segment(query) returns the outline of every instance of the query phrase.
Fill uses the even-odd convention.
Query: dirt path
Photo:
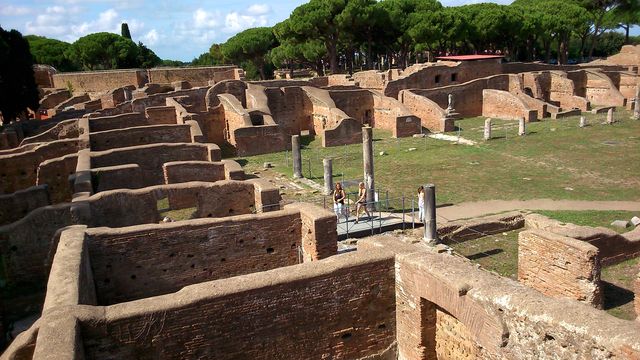
[[[486,215],[518,210],[600,210],[638,211],[640,214],[640,202],[624,201],[587,201],[536,199],[537,200],[513,201],[495,200],[476,202],[468,202],[446,207],[438,208],[437,213],[438,217],[438,221],[447,220],[455,220],[478,217]]]

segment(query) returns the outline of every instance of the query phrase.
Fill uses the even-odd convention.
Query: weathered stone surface
[[[520,233],[518,237],[518,281],[539,291],[548,296],[574,299],[601,308],[603,301],[600,279],[600,262],[598,256],[598,248],[582,241],[538,230],[528,230]]]

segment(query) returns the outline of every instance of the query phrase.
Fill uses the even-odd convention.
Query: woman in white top
[[[364,182],[360,182],[359,185],[358,199],[356,203],[356,217],[355,224],[357,224],[359,220],[360,211],[362,208],[370,219],[371,216],[367,209],[366,204],[366,190]]]
[[[425,193],[424,188],[425,187],[421,186],[418,189],[418,198],[419,216],[419,220],[420,222],[424,222],[425,216]]]

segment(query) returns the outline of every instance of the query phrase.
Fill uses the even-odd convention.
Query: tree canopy
[[[259,73],[261,79],[266,79],[267,65],[269,52],[276,46],[277,41],[271,28],[265,27],[253,28],[241,32],[232,37],[220,47],[221,52],[224,57],[234,62],[239,63],[247,62],[253,66]]]
[[[71,44],[59,40],[33,35],[29,35],[24,37],[29,43],[30,50],[35,63],[51,65],[59,71],[76,71],[80,69],[73,61],[65,56],[65,52],[71,47]]]
[[[15,30],[6,31],[0,27],[0,109],[5,123],[10,122],[29,108],[34,111],[38,109],[39,105],[39,98],[33,70],[33,59],[29,49],[29,43],[22,37],[21,33]]]

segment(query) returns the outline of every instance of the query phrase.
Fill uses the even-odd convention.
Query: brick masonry
[[[603,296],[600,281],[600,262],[598,256],[598,249],[594,246],[582,241],[557,235],[539,230],[528,230],[520,233],[518,243],[518,281],[539,291],[548,296],[574,299],[601,308],[603,304]]]

